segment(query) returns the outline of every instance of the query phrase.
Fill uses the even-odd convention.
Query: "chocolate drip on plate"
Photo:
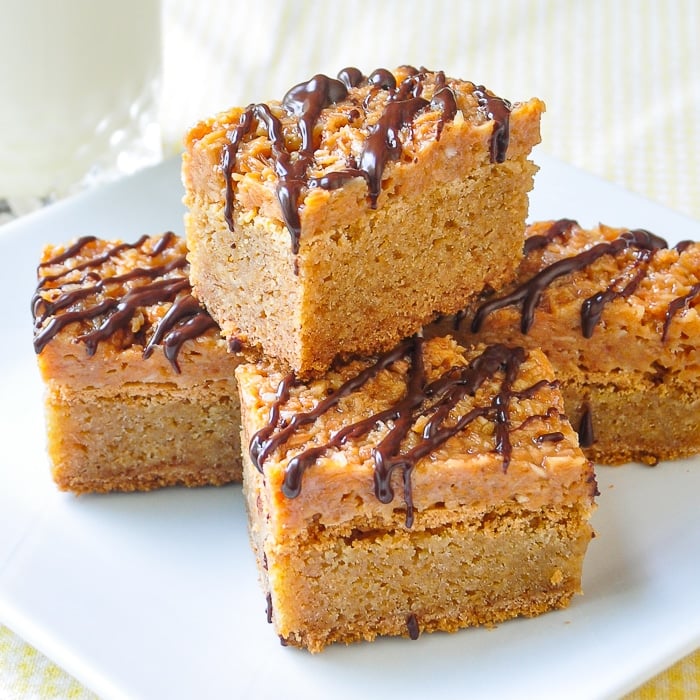
[[[407,616],[406,622],[408,634],[411,640],[417,640],[420,636],[420,629],[417,617],[413,612]]]

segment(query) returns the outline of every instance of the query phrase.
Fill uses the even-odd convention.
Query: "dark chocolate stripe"
[[[33,297],[32,308],[36,324],[40,324],[48,317],[54,315],[60,310],[71,306],[81,300],[104,291],[106,287],[117,285],[142,277],[152,279],[163,276],[174,270],[185,268],[187,264],[187,258],[183,255],[163,265],[147,268],[136,268],[125,274],[106,278],[101,278],[93,272],[83,275],[77,283],[81,286],[61,293],[50,302],[44,299],[40,294],[44,280]],[[57,275],[52,281],[59,279],[64,275]],[[93,279],[97,279],[94,285],[88,282]],[[72,280],[69,286],[73,286],[76,282]]]
[[[133,249],[140,248],[149,237],[143,235],[137,242],[132,244],[126,243],[121,243],[108,250],[101,255],[89,258],[81,263],[74,265],[69,269],[73,272],[80,271],[97,267],[118,256],[121,252]],[[56,264],[60,264],[82,250],[84,245],[77,250],[72,251],[71,255],[62,254],[40,265],[39,269]],[[47,275],[42,277],[41,284],[44,286],[60,279],[65,275],[65,270],[53,275]],[[90,242],[95,239],[92,237],[86,237],[85,241]],[[71,247],[75,249],[76,245]]]
[[[262,464],[269,454],[279,445],[286,441],[286,436],[274,436],[274,431],[278,428],[281,406],[288,400],[290,389],[298,383],[294,374],[290,373],[279,383],[276,393],[276,399],[270,408],[267,425],[255,433],[249,447],[249,454],[254,465],[262,473]]]
[[[345,85],[348,90],[355,87],[359,86],[364,79],[363,73],[357,67],[348,67],[338,72],[337,78]]]
[[[523,250],[525,256],[536,250],[543,248],[547,246],[556,239],[563,236],[574,228],[578,226],[578,222],[571,219],[561,219],[552,223],[544,234],[536,235],[530,237],[526,239]]]
[[[161,236],[152,248],[149,254],[150,257],[156,257],[162,253],[174,244],[178,236],[172,231],[167,231]]]
[[[247,133],[251,130],[253,122],[253,110],[251,105],[240,116],[238,125],[227,133],[227,137],[230,142],[223,148],[221,159],[221,166],[226,185],[225,194],[225,200],[224,217],[230,230],[234,230],[233,214],[234,204],[234,192],[232,174],[235,167],[237,153],[241,142]]]
[[[383,369],[404,356],[411,346],[412,341],[405,341],[392,351],[384,354],[380,359],[356,376],[350,379],[332,394],[318,404],[313,411],[295,414],[276,434],[279,411],[279,406],[274,413],[275,407],[271,410],[271,418],[267,426],[257,433],[252,439],[250,451],[252,460],[260,471],[265,460],[276,448],[285,444],[300,427],[314,422],[324,413],[334,406],[345,396],[357,390]],[[278,388],[278,401],[284,402],[287,398],[289,389],[296,381],[293,376],[287,376]],[[291,492],[295,490],[290,485],[286,489]],[[343,436],[337,439],[342,445]],[[302,469],[301,463],[296,469]]]
[[[676,315],[682,310],[688,308],[691,302],[700,295],[700,283],[692,286],[687,294],[671,301],[668,306],[665,315],[662,334],[662,341],[666,342],[671,323]]]
[[[391,91],[395,90],[397,86],[396,80],[392,72],[383,68],[377,68],[368,76],[368,83],[371,85],[384,90]]]
[[[176,372],[181,373],[177,358],[185,341],[199,337],[212,328],[216,328],[216,323],[203,309],[197,300],[191,294],[187,293],[176,298],[171,307],[166,313],[155,328],[153,333],[143,352],[143,356],[146,360],[152,353],[155,346],[163,344],[164,353]]]
[[[479,106],[484,109],[488,118],[493,120],[494,124],[490,144],[490,159],[492,163],[503,163],[506,159],[510,133],[509,120],[512,105],[506,100],[493,94],[482,85],[476,87],[474,94],[477,98]]]
[[[117,300],[107,298],[96,304],[77,311],[69,311],[57,316],[53,316],[39,329],[35,329],[34,340],[34,349],[38,355],[50,341],[64,328],[72,323],[77,323],[92,319],[104,314],[108,314],[118,304]]]
[[[413,612],[407,616],[406,622],[408,635],[411,640],[417,640],[420,636],[420,629],[417,617]]]
[[[439,140],[446,123],[450,122],[454,119],[457,112],[457,104],[455,95],[452,89],[448,87],[443,87],[434,94],[431,103],[431,108],[440,110],[442,114],[438,123],[436,134],[436,140]]]
[[[538,436],[535,440],[537,444],[541,444],[547,442],[559,442],[565,439],[564,434],[559,431],[554,431],[556,432],[546,433]]]
[[[368,175],[365,171],[355,168],[347,168],[340,170],[330,172],[322,176],[309,178],[308,182],[308,186],[312,188],[317,187],[327,190],[333,190],[338,189],[345,185],[349,181],[358,177],[362,177],[369,183]]]
[[[428,101],[420,97],[413,97],[407,100],[388,102],[384,112],[375,126],[371,130],[360,158],[359,168],[367,173],[369,184],[369,195],[371,207],[375,208],[381,189],[381,180],[386,165],[389,161],[399,159],[403,151],[399,133],[402,127],[407,126],[415,117],[418,113],[429,105]]]
[[[583,338],[591,338],[595,328],[599,322],[606,305],[618,298],[627,298],[633,294],[647,274],[649,264],[655,251],[643,249],[639,251],[633,263],[631,268],[639,268],[630,281],[625,284],[621,278],[612,281],[606,289],[584,300],[581,309],[581,327]]]
[[[686,251],[690,246],[694,245],[694,242],[690,240],[683,240],[676,244],[674,248],[678,253],[682,253]]]
[[[40,264],[39,268],[50,266],[55,264],[59,264],[72,257],[78,254],[85,246],[94,241],[97,240],[95,236],[85,236],[78,239],[70,246],[63,251],[63,253],[57,255]]]

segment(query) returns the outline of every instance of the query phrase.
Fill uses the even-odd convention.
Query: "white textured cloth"
[[[445,70],[448,74],[482,83],[500,95],[516,100],[537,96],[548,104],[543,123],[543,151],[700,220],[700,3],[696,0],[479,0],[379,0],[256,0],[252,4],[233,0],[164,0],[165,67],[161,124],[167,153],[178,152],[183,132],[196,120],[228,107],[282,96],[288,87],[319,72],[334,74],[347,65],[355,65],[365,71],[407,63]],[[0,626],[0,699],[51,698],[90,698],[94,696],[7,629]],[[635,699],[700,697],[700,652],[695,652],[630,696]]]

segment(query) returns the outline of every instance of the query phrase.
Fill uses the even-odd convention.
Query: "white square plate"
[[[0,229],[0,330],[0,448],[0,619],[104,698],[348,698],[376,697],[461,699],[465,697],[576,698],[618,697],[700,645],[700,458],[646,467],[636,465],[597,469],[601,494],[595,522],[598,537],[591,544],[584,571],[584,595],[575,598],[570,608],[533,619],[511,621],[494,629],[470,629],[454,634],[423,635],[418,641],[387,639],[347,647],[335,646],[316,656],[281,645],[265,620],[265,606],[248,543],[240,487],[167,490],[145,494],[76,497],[58,492],[51,481],[45,451],[40,382],[33,352],[29,301],[35,285],[35,270],[42,245],[86,234],[135,240],[140,234],[183,229],[178,158],[136,176],[58,204]],[[700,238],[700,224],[537,153],[541,167],[531,205],[531,220],[570,217],[587,226],[600,221],[613,225],[648,228],[671,241]]]

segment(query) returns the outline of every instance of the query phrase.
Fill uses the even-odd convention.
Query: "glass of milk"
[[[0,222],[95,184],[111,180],[156,162],[162,157],[158,112],[161,78],[161,9],[159,0],[0,0]]]

